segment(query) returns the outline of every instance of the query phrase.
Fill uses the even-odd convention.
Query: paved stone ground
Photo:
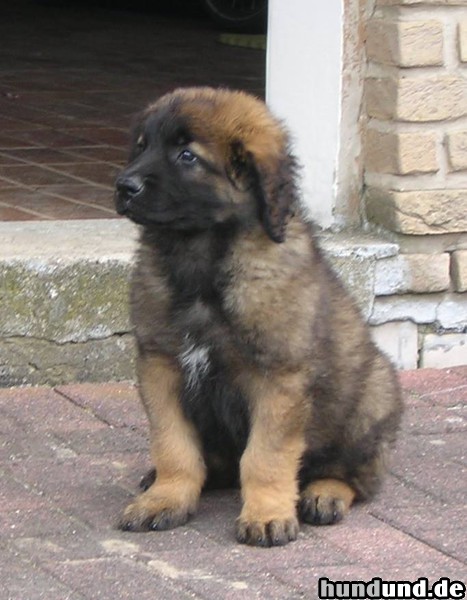
[[[334,580],[415,580],[426,576],[432,585],[440,576],[466,582],[466,559],[467,519],[466,434],[467,366],[442,371],[426,370],[401,374],[408,408],[391,472],[381,495],[372,504],[356,507],[342,524],[318,529],[304,525],[297,541],[283,548],[259,549],[240,546],[234,541],[233,522],[239,510],[238,491],[214,492],[204,495],[199,512],[188,525],[169,532],[140,534],[119,532],[114,526],[119,514],[136,490],[140,478],[148,466],[146,424],[132,384],[71,385],[54,388],[29,388],[0,390],[0,600],[152,599],[216,598],[318,598],[317,583],[319,576]]]

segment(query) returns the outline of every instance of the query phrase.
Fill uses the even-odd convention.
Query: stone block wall
[[[365,217],[371,229],[381,231],[400,247],[398,255],[377,261],[375,273],[375,298],[370,318],[377,341],[397,357],[400,366],[407,368],[467,364],[467,0],[375,0],[374,10],[367,24],[366,48],[368,63],[365,86],[364,183]]]

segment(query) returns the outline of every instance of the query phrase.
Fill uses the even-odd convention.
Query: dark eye
[[[186,164],[194,164],[198,159],[198,158],[194,153],[187,149],[184,149],[178,156],[178,160]]]

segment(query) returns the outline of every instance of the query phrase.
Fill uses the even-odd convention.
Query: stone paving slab
[[[303,525],[297,541],[282,548],[262,549],[245,547],[235,543],[233,525],[240,508],[239,491],[217,491],[204,494],[198,513],[186,526],[168,532],[136,533],[120,532],[114,527],[121,511],[137,490],[138,483],[148,466],[148,431],[135,387],[129,383],[89,384],[0,390],[0,600],[50,600],[230,598],[318,599],[318,578],[325,577],[332,581],[369,581],[376,576],[386,581],[415,581],[426,576],[431,584],[442,577],[466,582],[467,492],[467,366],[444,370],[423,370],[401,373],[407,408],[391,471],[383,491],[371,504],[356,506],[342,524],[320,528]]]

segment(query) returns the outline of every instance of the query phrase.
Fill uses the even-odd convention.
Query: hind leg
[[[330,479],[319,479],[309,483],[305,489],[300,493],[299,510],[299,514],[302,521],[316,525],[332,524],[340,521],[348,511],[355,497],[356,493],[347,483],[336,479],[328,478]]]

